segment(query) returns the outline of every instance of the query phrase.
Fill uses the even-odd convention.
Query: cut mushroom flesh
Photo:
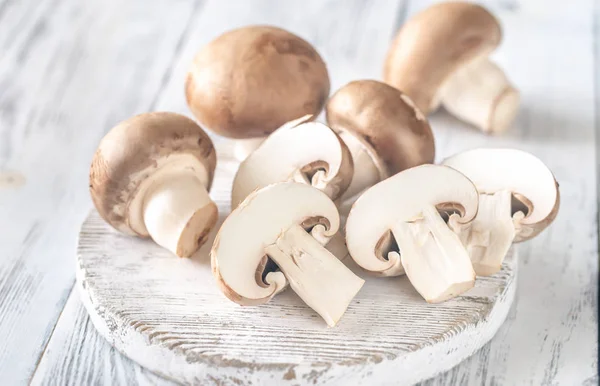
[[[224,294],[233,301],[243,305],[252,305],[266,303],[289,283],[292,289],[332,327],[337,323],[364,282],[323,246],[339,229],[339,217],[336,206],[326,194],[308,185],[291,182],[283,182],[270,185],[252,193],[230,214],[219,231],[211,252],[213,272]],[[263,283],[261,276],[266,261],[265,256],[270,257],[281,271],[268,272]]]
[[[526,152],[513,149],[474,149],[457,154],[443,161],[443,164],[458,170],[472,180],[479,192],[479,211],[474,221],[466,226],[450,223],[469,251],[477,275],[490,275],[499,271],[505,256],[512,243],[526,240],[532,238],[548,226],[556,216],[559,206],[559,197],[558,186],[552,172],[536,157]]]
[[[349,253],[358,265],[369,271],[385,276],[396,276],[405,273],[415,288],[426,301],[433,303],[443,301],[463,293],[474,285],[475,275],[467,252],[459,238],[446,224],[438,211],[448,207],[460,208],[449,216],[457,224],[468,223],[476,216],[478,203],[476,187],[462,174],[448,167],[436,165],[422,165],[401,172],[369,188],[355,203],[349,215],[346,227],[346,236]],[[399,251],[390,250],[389,247],[397,244]]]
[[[301,123],[295,120],[295,124],[286,125],[273,133],[249,156],[241,163],[234,180],[232,191],[232,208],[237,207],[251,192],[271,184],[290,180],[311,185],[327,194],[332,200],[336,200],[347,188],[352,178],[353,169],[352,158],[347,147],[336,133],[324,124],[316,122]]]

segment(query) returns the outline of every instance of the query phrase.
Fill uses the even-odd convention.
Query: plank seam
[[[40,355],[38,357],[36,361],[34,369],[29,380],[28,385],[31,385],[34,378],[38,370],[39,366],[54,335],[56,329],[63,314],[66,307],[67,302],[66,300],[52,329]],[[71,284],[71,289],[67,297],[67,301],[72,294],[75,289],[75,282],[74,280],[72,286]]]
[[[158,90],[150,105],[149,111],[153,111],[158,103],[173,75],[176,63],[178,62],[182,54],[184,45],[187,42],[194,24],[193,21],[196,20],[197,13],[201,11],[205,2],[204,0],[196,0],[187,22],[176,45],[172,58],[164,73]]]

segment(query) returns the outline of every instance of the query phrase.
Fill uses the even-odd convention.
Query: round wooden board
[[[442,304],[429,305],[414,291],[406,277],[386,278],[369,278],[347,258],[343,261],[367,281],[336,327],[330,328],[289,289],[263,306],[242,307],[226,299],[216,286],[211,271],[209,253],[211,241],[191,259],[178,259],[152,242],[119,234],[103,222],[94,211],[82,226],[78,249],[77,280],[84,303],[95,326],[106,339],[125,355],[154,372],[185,384],[250,385],[315,384],[356,385],[411,384],[431,377],[454,366],[469,356],[491,339],[505,319],[515,295],[517,259],[513,249],[506,258],[502,271],[491,277],[477,279],[476,287],[462,296]]]

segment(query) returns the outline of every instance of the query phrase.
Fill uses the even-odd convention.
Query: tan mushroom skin
[[[352,178],[353,170],[352,157],[347,147],[337,134],[324,124],[317,122],[306,122],[310,116],[295,120],[274,132],[252,153],[240,164],[233,182],[232,193],[232,207],[234,208],[253,191],[276,182],[294,181],[311,185],[324,192],[334,201],[339,198],[347,188]]]
[[[554,220],[558,212],[560,201],[558,185],[552,172],[536,157],[526,152],[514,149],[495,149],[483,148],[470,150],[457,154],[444,160],[443,164],[460,171],[473,181],[479,192],[479,211],[474,221],[466,225],[450,223],[451,227],[457,232],[468,251],[476,273],[483,276],[492,275],[500,270],[505,256],[513,242],[525,241],[537,235]]]
[[[405,273],[415,288],[427,302],[434,303],[441,302],[456,296],[473,287],[475,276],[468,253],[457,235],[450,229],[441,216],[440,211],[448,213],[454,222],[464,224],[473,220],[477,212],[478,194],[472,182],[462,174],[451,168],[437,165],[422,165],[401,172],[375,185],[364,192],[354,204],[346,224],[346,239],[349,252],[356,263],[366,270],[382,276],[396,276]]]
[[[205,46],[196,56],[187,76],[185,88],[188,105],[195,116],[204,126],[220,135],[250,142],[241,144],[243,152],[248,153],[263,139],[286,122],[308,114],[316,117],[321,111],[330,91],[329,77],[325,63],[312,45],[298,36],[277,27],[257,25],[235,29],[224,33]]]
[[[339,228],[339,217],[336,206],[326,194],[308,185],[294,182],[283,182],[270,185],[252,193],[229,215],[221,227],[213,245],[211,256],[213,273],[221,290],[231,300],[242,305],[254,305],[266,303],[289,283],[290,287],[332,327],[337,323],[364,282],[324,247]],[[268,258],[272,259],[281,271],[263,272]]]
[[[182,257],[191,256],[203,243],[218,218],[217,207],[208,195],[216,163],[216,154],[211,140],[201,128],[189,118],[174,113],[156,112],[135,116],[115,126],[102,140],[94,156],[90,170],[90,193],[95,206],[102,218],[119,231],[142,237],[151,237],[158,244]]]
[[[389,176],[409,168],[434,161],[435,149],[433,134],[426,118],[414,104],[411,99],[398,90],[384,83],[373,80],[357,80],[349,83],[341,88],[331,97],[326,106],[326,116],[328,124],[340,135],[352,153],[355,172],[350,186],[344,195],[344,199],[355,196],[362,191]]]
[[[502,36],[501,28],[495,17],[482,6],[465,2],[447,2],[434,5],[417,14],[405,23],[399,31],[388,52],[383,73],[384,80],[391,85],[408,94],[422,111],[427,114],[434,110],[441,104],[454,115],[486,132],[494,133],[506,130],[512,123],[517,113],[520,100],[519,92],[511,85],[501,69],[487,58],[500,43]]]

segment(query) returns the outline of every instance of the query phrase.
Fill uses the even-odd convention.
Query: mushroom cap
[[[311,44],[290,32],[272,26],[249,26],[226,32],[205,46],[196,56],[187,77],[185,86],[187,102],[192,112],[203,125],[218,134],[228,137],[240,139],[267,136],[286,122],[303,115],[310,114],[318,116],[330,92],[330,81],[325,63]]]
[[[478,57],[487,56],[500,44],[502,36],[501,28],[495,17],[482,6],[465,2],[446,2],[431,6],[411,18],[403,25],[391,45],[384,66],[383,77],[386,82],[408,94],[422,111],[427,114],[434,106],[436,93],[448,77],[462,65]]]
[[[335,132],[325,125],[318,122],[304,122],[296,120],[294,125],[285,125],[271,134],[262,144],[241,163],[234,179],[232,190],[232,208],[236,207],[253,191],[271,184],[288,180],[298,172],[310,177],[320,170],[324,171],[317,182],[313,180],[314,186],[324,191],[334,200],[341,196],[350,184],[353,174],[353,166],[351,154],[347,147]]]
[[[308,185],[294,182],[282,182],[267,186],[250,194],[225,220],[216,237],[211,253],[212,271],[223,293],[231,300],[240,304],[259,304],[267,302],[278,291],[275,283],[267,284],[262,283],[261,276],[265,261],[265,247],[275,243],[278,237],[292,226],[301,225],[306,229],[316,224],[323,224],[326,228],[323,234],[325,238],[332,238],[339,228],[339,216],[336,206],[325,193]]]
[[[480,193],[492,194],[501,190],[508,190],[512,192],[514,197],[529,209],[520,223],[531,229],[533,233],[525,232],[525,236],[517,236],[516,241],[524,241],[537,235],[551,223],[557,215],[560,204],[560,199],[558,185],[552,172],[540,159],[527,152],[515,149],[480,148],[469,150],[459,153],[444,160],[443,164],[459,171],[472,180]]]
[[[327,121],[332,128],[337,131],[347,130],[365,140],[385,163],[389,175],[426,163],[433,163],[435,155],[435,147],[433,133],[426,118],[407,95],[384,83],[373,80],[360,80],[350,82],[341,88],[331,97],[326,106],[326,115]]]
[[[176,165],[176,169],[194,173],[203,181],[208,192],[211,185],[216,164],[216,154],[211,140],[198,124],[183,115],[167,112],[154,112],[137,115],[121,122],[106,134],[95,153],[90,167],[89,188],[94,205],[102,218],[113,227],[125,233],[145,237],[149,236],[142,222],[136,219],[142,218],[142,196],[152,178],[158,171],[167,169],[172,165]]]
[[[381,272],[393,267],[395,262],[387,259],[382,246],[382,242],[394,224],[400,221],[409,222],[420,218],[424,207],[434,206],[441,210],[458,211],[461,217],[457,222],[468,223],[475,218],[478,208],[478,193],[473,183],[461,173],[449,167],[438,165],[422,165],[401,172],[373,186],[364,192],[354,204],[349,214],[346,225],[346,240],[349,253],[358,264],[368,271]]]

